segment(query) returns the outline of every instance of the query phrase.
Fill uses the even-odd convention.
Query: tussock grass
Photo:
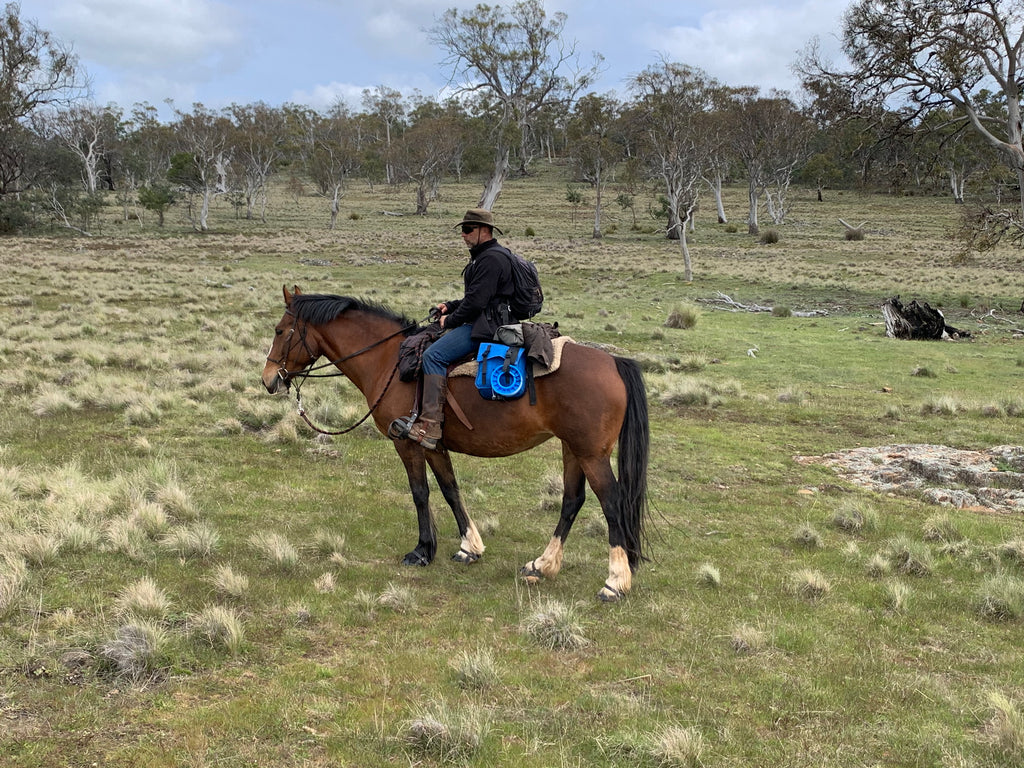
[[[249,578],[243,574],[238,573],[229,565],[225,564],[217,567],[208,579],[220,596],[238,599],[244,597],[249,588]]]
[[[859,534],[876,530],[878,523],[878,511],[861,499],[844,499],[837,506],[831,518],[832,526],[842,531],[853,534]]]
[[[818,601],[828,596],[832,589],[831,584],[825,576],[820,571],[812,569],[799,569],[789,575],[786,584],[787,589],[790,593],[807,600],[814,602]]]
[[[31,412],[36,416],[41,418],[57,416],[80,409],[83,405],[62,388],[51,384],[41,384],[31,407]]]
[[[663,325],[668,328],[689,330],[696,327],[702,314],[700,308],[691,304],[681,304],[673,307]]]
[[[58,536],[39,531],[16,534],[6,544],[7,549],[15,554],[21,556],[30,566],[39,567],[54,563],[57,559],[63,542]]]
[[[193,524],[173,528],[159,538],[159,542],[162,547],[177,554],[181,559],[196,558],[209,558],[218,552],[222,544],[221,534],[209,523],[201,521]]]
[[[997,551],[1002,558],[1018,566],[1024,566],[1024,538],[1008,540],[1002,543],[998,546]]]
[[[189,625],[192,633],[206,640],[211,646],[222,648],[233,654],[237,654],[241,649],[244,638],[244,629],[242,621],[234,609],[224,606],[214,605],[209,606],[190,618]]]
[[[300,562],[300,554],[294,545],[283,535],[272,532],[259,532],[249,537],[249,545],[262,560],[277,569],[287,571],[296,568]]]
[[[752,654],[760,652],[766,648],[768,641],[768,634],[763,630],[750,624],[744,623],[736,627],[732,632],[730,638],[730,644],[733,650],[740,654]]]
[[[469,759],[481,749],[490,731],[490,717],[483,707],[471,704],[453,707],[442,700],[427,705],[406,724],[404,730],[404,740],[409,749],[418,755],[439,760],[443,763],[461,762]]]
[[[321,594],[333,593],[336,588],[336,579],[333,573],[329,572],[325,572],[319,576],[314,581],[314,589]]]
[[[930,575],[934,568],[934,560],[932,552],[927,543],[913,539],[905,535],[901,535],[888,541],[883,551],[891,566],[894,571],[902,574],[922,577]]]
[[[791,541],[797,545],[809,549],[817,549],[823,546],[823,538],[819,531],[811,524],[806,522],[798,526],[791,536]]]
[[[116,628],[113,637],[101,645],[100,654],[110,665],[115,675],[136,684],[150,681],[163,673],[166,663],[164,655],[168,650],[170,639],[169,633],[157,624],[147,621],[136,621]]]
[[[697,569],[697,583],[702,586],[716,589],[721,587],[721,577],[719,569],[711,563],[704,563]]]
[[[417,606],[416,596],[412,589],[404,585],[400,585],[390,582],[377,599],[378,605],[385,607],[398,613],[409,613],[415,610]]]
[[[500,681],[500,675],[493,654],[490,650],[482,648],[472,651],[463,650],[450,665],[453,670],[457,684],[462,688],[468,690],[481,691],[496,687]]]
[[[928,517],[923,524],[922,529],[923,538],[927,541],[943,544],[953,544],[964,541],[965,537],[958,522],[947,512],[942,512]]]
[[[908,603],[913,591],[909,586],[902,582],[894,581],[885,586],[884,602],[887,609],[895,613],[902,613],[906,610]]]
[[[345,549],[346,539],[344,534],[320,528],[315,531],[313,537],[313,549],[315,553],[323,557],[329,558],[335,555],[342,555]]]
[[[686,727],[672,724],[656,734],[652,735],[648,743],[648,751],[651,757],[660,765],[675,768],[698,768],[703,765],[702,757],[706,748],[705,739],[698,729],[692,726]]]
[[[28,573],[28,566],[24,560],[10,552],[0,552],[0,617],[6,617],[18,609],[24,594]]]
[[[1016,702],[998,691],[989,691],[987,698],[991,714],[988,730],[995,746],[1006,757],[1019,759],[1024,758],[1024,713]]]
[[[149,577],[145,577],[123,588],[117,597],[116,604],[118,615],[126,619],[138,618],[159,621],[165,619],[171,608],[171,600],[163,589],[158,586],[154,580]]]
[[[522,620],[523,631],[544,647],[554,650],[576,650],[587,646],[590,642],[585,633],[584,627],[576,607],[557,600],[546,600],[539,606],[530,611]]]
[[[104,546],[110,551],[116,552],[134,561],[142,561],[147,557],[148,551],[147,545],[148,539],[146,533],[138,524],[131,520],[122,518],[115,518],[107,522],[103,531],[103,538]]]
[[[1015,621],[1024,617],[1024,579],[1004,574],[999,574],[985,579],[977,590],[976,601],[980,615],[984,618],[995,621]]]

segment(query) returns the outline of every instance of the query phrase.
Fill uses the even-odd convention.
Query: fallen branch
[[[744,304],[736,301],[722,292],[718,292],[718,296],[714,298],[706,298],[697,300],[710,305],[717,309],[734,312],[766,312],[771,313],[775,311],[775,307],[764,306],[756,304]],[[792,311],[790,316],[799,317],[809,317],[828,316],[828,310],[817,310]]]

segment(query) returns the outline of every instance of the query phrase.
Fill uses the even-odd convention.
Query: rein
[[[286,376],[286,380],[295,378],[295,391],[298,413],[310,428],[323,435],[335,436],[350,433],[366,421],[375,411],[388,391],[398,371],[400,361],[396,360],[384,387],[365,415],[349,427],[336,431],[325,430],[315,425],[309,418],[302,404],[301,387],[307,378],[325,378],[346,375],[341,371],[326,373],[313,373],[328,368],[335,367],[349,360],[359,356],[416,327],[419,323],[412,323],[354,352],[332,361],[313,366],[309,366],[295,374],[291,374],[283,366],[281,372]],[[300,339],[307,352],[311,354],[305,336],[306,326],[303,325]],[[294,321],[292,331],[293,334],[298,318],[293,314]],[[281,361],[271,361],[280,365]]]

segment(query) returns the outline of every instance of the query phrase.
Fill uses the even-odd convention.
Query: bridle
[[[397,359],[382,390],[365,415],[349,427],[338,431],[329,431],[322,429],[311,422],[302,404],[301,393],[301,386],[308,378],[326,378],[346,375],[340,369],[322,373],[315,372],[330,368],[336,368],[345,362],[372,350],[396,337],[404,334],[419,324],[414,322],[400,328],[396,331],[352,353],[319,365],[312,365],[321,355],[315,354],[310,347],[306,338],[307,323],[302,324],[298,338],[311,360],[298,372],[289,372],[285,365],[295,342],[293,337],[299,325],[299,318],[289,306],[284,313],[294,318],[289,333],[288,344],[281,359],[273,359],[268,354],[267,361],[279,366],[278,375],[286,384],[294,381],[298,413],[311,429],[321,434],[334,436],[346,434],[356,429],[370,417],[382,401],[394,380],[400,364]]]

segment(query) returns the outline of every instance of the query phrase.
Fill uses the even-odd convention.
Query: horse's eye
[[[282,335],[283,331],[284,330],[277,328],[279,329],[275,329],[275,335],[279,336]]]

